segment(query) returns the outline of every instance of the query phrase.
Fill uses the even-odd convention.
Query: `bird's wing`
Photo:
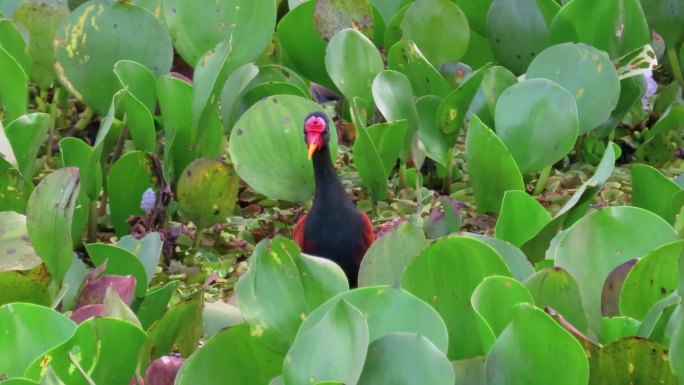
[[[300,218],[295,225],[293,232],[293,239],[303,251],[304,247],[304,226],[307,215],[306,214]]]

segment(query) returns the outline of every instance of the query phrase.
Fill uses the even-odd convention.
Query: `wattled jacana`
[[[363,256],[374,239],[373,227],[367,215],[357,209],[354,203],[346,193],[341,181],[337,176],[331,160],[328,143],[330,137],[327,118],[324,113],[314,112],[306,117],[304,127],[305,140],[308,150],[308,155],[313,164],[315,180],[315,193],[312,207],[309,213],[301,218],[295,226],[293,236],[295,241],[305,253],[332,260],[342,268],[348,279],[351,287],[356,287],[359,268]]]

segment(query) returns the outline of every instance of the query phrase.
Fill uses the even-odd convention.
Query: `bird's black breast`
[[[339,207],[328,210],[319,210],[314,206],[306,219],[304,230],[305,247],[304,252],[334,261],[342,268],[353,287],[356,285],[360,263],[366,248],[364,231],[365,225],[362,215],[356,208]]]

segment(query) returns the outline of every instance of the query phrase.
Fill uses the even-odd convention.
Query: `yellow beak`
[[[311,159],[313,154],[316,150],[318,147],[318,145],[314,143],[312,143],[308,145],[308,159]]]

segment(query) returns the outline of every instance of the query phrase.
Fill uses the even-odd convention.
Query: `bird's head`
[[[304,129],[305,142],[307,146],[309,159],[311,159],[312,155],[319,149],[326,145],[329,141],[330,135],[329,136],[328,121],[326,115],[320,112],[312,112],[305,118]]]

